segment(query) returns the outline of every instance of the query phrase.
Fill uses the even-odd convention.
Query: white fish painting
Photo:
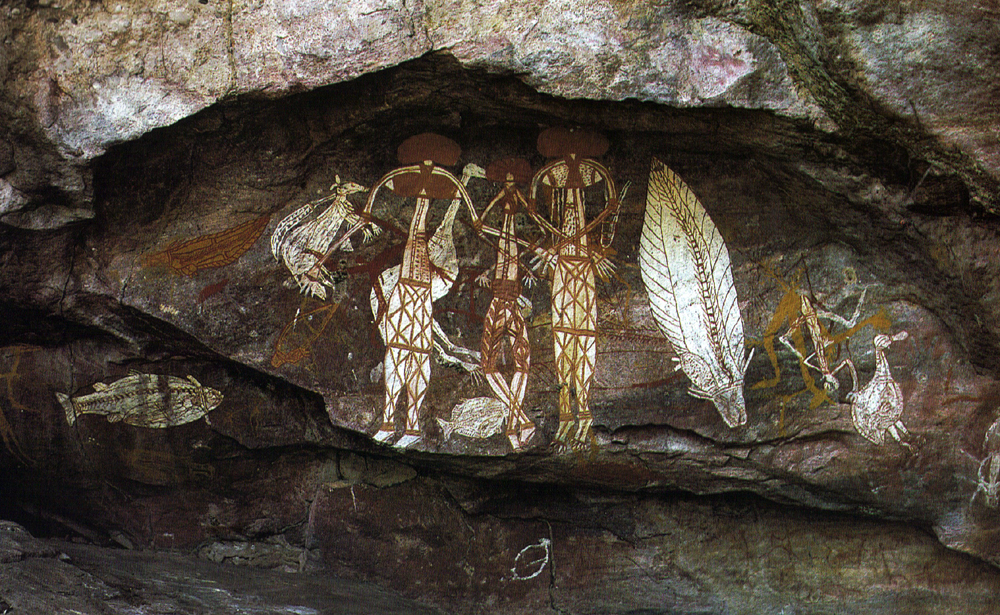
[[[653,316],[678,356],[675,360],[692,383],[688,392],[694,397],[711,400],[728,426],[735,427],[746,423],[747,417],[743,391],[744,374],[749,361],[745,354],[744,330],[728,250],[720,233],[702,205],[684,182],[660,161],[653,158],[649,177],[644,224],[640,243],[639,266]]]
[[[508,416],[508,408],[501,400],[491,397],[477,397],[464,400],[453,408],[450,421],[438,418],[437,420],[442,430],[445,441],[450,439],[453,433],[476,439],[486,439],[501,432],[505,428]]]
[[[68,424],[73,425],[80,414],[97,414],[107,416],[109,422],[122,422],[139,427],[162,428],[180,425],[198,420],[220,405],[224,395],[218,390],[202,385],[192,375],[184,379],[172,376],[130,372],[127,376],[109,384],[98,382],[93,385],[94,393],[73,397],[56,392],[56,398],[65,411]]]

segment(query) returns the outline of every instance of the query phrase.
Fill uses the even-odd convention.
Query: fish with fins
[[[450,422],[440,418],[436,419],[442,429],[444,440],[450,439],[453,433],[476,439],[486,439],[502,431],[507,422],[508,410],[505,404],[500,400],[490,397],[477,397],[462,401],[452,410]]]
[[[223,400],[222,392],[202,385],[190,374],[186,379],[172,376],[130,372],[127,376],[109,384],[98,382],[93,385],[94,393],[71,398],[63,393],[55,393],[57,400],[65,410],[68,423],[73,425],[80,414],[98,414],[107,416],[110,422],[121,422],[140,427],[161,428],[185,424],[205,417],[208,421],[207,413],[217,407]]]

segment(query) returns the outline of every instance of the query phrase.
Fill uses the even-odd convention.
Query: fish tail
[[[69,425],[74,425],[77,417],[77,412],[70,397],[62,393],[56,392],[55,394],[58,401],[63,407],[65,410],[67,421]]]
[[[449,440],[454,430],[454,423],[450,421],[445,421],[444,419],[438,418],[437,420],[442,430],[444,439]]]

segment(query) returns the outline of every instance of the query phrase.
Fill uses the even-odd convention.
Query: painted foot
[[[578,428],[574,439],[569,443],[573,450],[578,452],[587,450],[595,447],[595,438],[592,430],[590,427],[590,421],[587,421],[585,425],[582,421]]]
[[[594,439],[592,428],[593,419],[588,414],[579,420],[574,440],[571,444],[575,450],[583,450],[592,447]]]
[[[533,436],[535,431],[535,424],[529,421],[522,424],[513,430],[508,430],[506,434],[511,444],[514,451],[520,450],[526,446]]]
[[[406,431],[402,437],[393,445],[397,448],[406,448],[421,440],[421,434],[417,432]]]
[[[388,442],[394,435],[394,426],[387,423],[383,424],[379,431],[374,434],[373,438],[377,441],[384,443]]]
[[[565,418],[561,417],[558,429],[554,439],[556,442],[563,443],[569,443],[576,424],[572,417]]]

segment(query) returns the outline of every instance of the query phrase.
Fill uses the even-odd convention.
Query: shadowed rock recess
[[[481,0],[328,3],[252,0],[107,3],[41,0],[0,6],[0,519],[0,613],[996,613],[1000,608],[1000,149],[996,135],[1000,40],[993,3],[775,2],[488,2]]]

